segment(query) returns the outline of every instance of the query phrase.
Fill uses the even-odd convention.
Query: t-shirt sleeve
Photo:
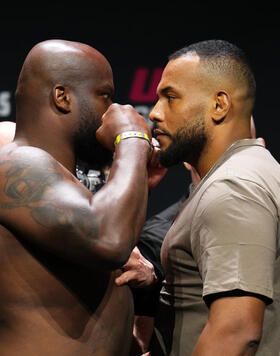
[[[216,295],[237,291],[251,294],[262,297],[269,303],[273,298],[273,289],[274,267],[276,256],[278,218],[276,206],[268,193],[260,186],[253,182],[239,179],[234,181],[229,180],[217,181],[211,184],[205,192],[198,206],[192,228],[192,247],[194,255],[197,260],[203,283],[203,297],[206,302],[208,298],[212,298]]]

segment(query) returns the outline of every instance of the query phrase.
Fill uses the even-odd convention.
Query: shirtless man
[[[111,67],[102,54],[88,45],[70,41],[52,40],[39,43],[31,49],[23,65],[18,81],[16,93],[16,132],[14,141],[0,148],[0,291],[1,297],[0,356],[49,356],[128,355],[132,336],[133,316],[132,296],[128,286],[117,287],[114,281],[137,241],[145,216],[148,188],[147,164],[150,156],[150,145],[147,138],[151,138],[149,126],[130,106],[112,105],[111,96],[114,89]],[[115,138],[120,134],[131,130],[143,133],[146,139],[131,138],[120,140],[115,149],[114,159],[107,184],[93,196],[74,176],[77,157],[86,161],[106,165],[112,158]]]

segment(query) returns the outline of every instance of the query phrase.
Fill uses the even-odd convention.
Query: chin
[[[156,139],[159,143],[161,150],[166,150],[171,143],[171,142],[170,138],[164,135],[158,135]]]

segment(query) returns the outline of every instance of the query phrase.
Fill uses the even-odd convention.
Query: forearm
[[[142,315],[142,316],[135,315],[134,321],[133,334],[139,345],[143,353],[148,352],[149,350],[150,341],[153,333],[154,323],[154,317]]]
[[[127,260],[132,249],[136,243],[144,222],[148,197],[147,168],[147,164],[150,147],[146,141],[137,138],[124,140],[117,145],[114,160],[107,183],[92,199],[92,203],[98,219],[98,229],[99,233],[98,244],[108,244],[108,246],[114,246],[116,252],[123,263]]]

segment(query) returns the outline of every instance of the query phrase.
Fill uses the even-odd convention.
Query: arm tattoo
[[[54,189],[54,183],[63,180],[59,165],[54,163],[47,165],[43,174],[28,163],[15,161],[0,162],[0,168],[5,165],[4,173],[5,177],[1,178],[5,181],[0,193],[0,208],[5,209],[12,209],[24,207],[30,209],[31,216],[37,223],[45,227],[62,230],[66,229],[69,233],[74,233],[84,234],[88,236],[96,236],[97,231],[96,220],[90,212],[86,209],[71,207],[65,207],[61,206],[54,200],[44,200],[46,196],[44,193],[48,190]]]
[[[45,190],[53,184],[56,180],[61,179],[62,175],[53,169],[47,169],[51,172],[47,172],[42,178],[42,174],[38,174],[36,169],[32,168],[30,165],[23,163],[19,163],[11,166],[5,173],[6,181],[4,187],[4,194],[10,199],[6,201],[1,200],[0,204],[1,208],[11,209],[15,208],[24,207],[32,208],[32,203],[37,203],[41,201],[42,196]]]

